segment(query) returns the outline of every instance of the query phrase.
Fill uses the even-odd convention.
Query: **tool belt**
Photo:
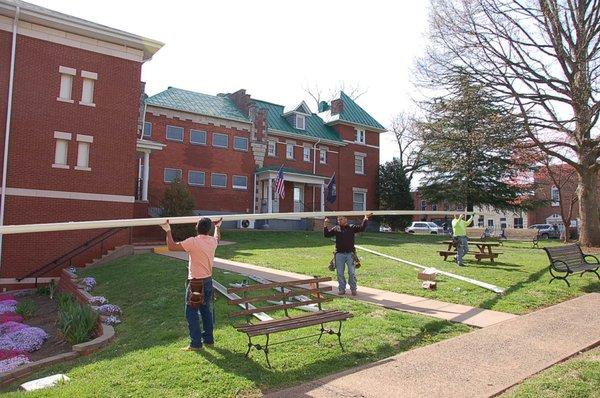
[[[360,268],[361,266],[360,260],[356,253],[356,252],[355,248],[351,253],[353,258],[354,265],[356,269]],[[330,271],[334,271],[336,267],[335,264],[335,257],[337,252],[335,251],[334,250],[333,255],[328,267]]]
[[[207,278],[202,279],[190,279],[188,282],[188,286],[187,303],[190,307],[194,308],[198,308],[204,304],[205,304],[204,283]]]

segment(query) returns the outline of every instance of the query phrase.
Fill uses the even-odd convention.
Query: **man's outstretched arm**
[[[215,222],[214,223],[214,237],[218,240],[216,241],[220,241],[221,237],[220,227],[221,227],[222,222],[222,218]]]
[[[185,251],[185,250],[181,244],[182,243],[175,242],[172,236],[171,228],[169,223],[167,219],[166,223],[161,225],[161,226],[166,233],[166,243],[169,251]]]
[[[331,229],[328,228],[327,224],[329,223],[329,219],[325,217],[324,222],[324,237],[326,237],[326,238],[335,236],[335,232],[333,228]]]

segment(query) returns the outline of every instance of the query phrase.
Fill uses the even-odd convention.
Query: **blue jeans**
[[[348,267],[348,283],[350,286],[351,290],[356,290],[357,288],[355,273],[355,267],[354,262],[353,253],[345,253],[339,252],[335,254],[335,262],[337,273],[338,284],[338,288],[340,292],[344,292],[346,289],[345,266],[346,264]]]
[[[195,309],[187,305],[187,300],[189,284],[186,285],[185,306],[185,314],[188,324],[190,339],[190,346],[196,348],[200,348],[203,343],[211,344],[214,343],[213,330],[213,319],[211,309],[211,305],[213,292],[212,279],[208,277],[204,282],[204,304]],[[200,317],[202,321],[202,328],[200,324]]]
[[[463,257],[468,251],[468,240],[466,236],[458,236],[454,238],[456,241],[457,254],[456,255],[456,262],[459,264],[463,264]]]

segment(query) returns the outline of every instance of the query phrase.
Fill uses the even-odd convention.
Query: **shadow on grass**
[[[500,300],[511,294],[512,294],[538,281],[542,276],[548,272],[547,268],[543,268],[532,274],[525,280],[513,285],[506,289],[504,295],[497,295],[484,301],[479,304],[479,307],[484,308],[490,308],[494,305]]]

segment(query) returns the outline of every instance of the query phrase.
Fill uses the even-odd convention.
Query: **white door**
[[[294,187],[293,191],[294,199],[294,212],[303,212],[304,210],[304,185],[302,184],[295,184]]]

